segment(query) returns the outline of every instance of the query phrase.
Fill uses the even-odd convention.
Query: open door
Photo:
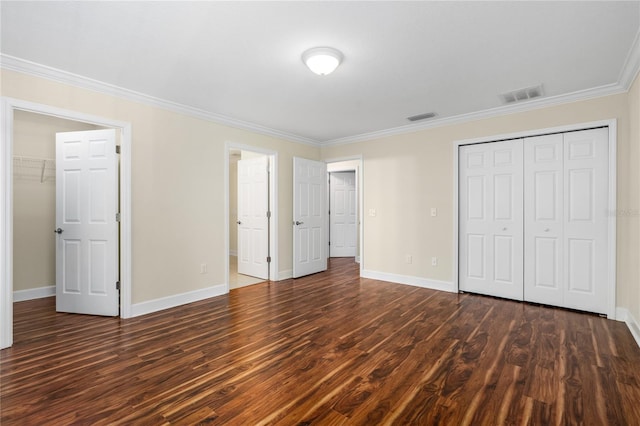
[[[293,268],[293,277],[295,278],[327,270],[327,252],[328,242],[326,241],[327,229],[327,170],[326,163],[294,157],[293,198],[293,219],[294,235],[293,247],[294,251]]]
[[[237,222],[238,228],[238,273],[268,280],[269,272],[268,256],[269,236],[269,220],[268,216],[269,206],[269,158],[265,156],[251,159],[237,161],[238,167],[238,218]]]
[[[330,257],[355,257],[357,253],[356,240],[357,240],[356,187],[355,171],[348,171],[344,172],[333,172],[329,173],[330,221],[330,243],[329,247],[330,251]]]
[[[119,315],[118,266],[118,223],[117,219],[118,169],[114,129],[103,130],[60,133],[56,134],[56,230],[57,235],[56,248],[56,311],[61,312],[110,316]]]

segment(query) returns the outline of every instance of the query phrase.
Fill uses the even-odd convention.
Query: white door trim
[[[270,236],[269,247],[271,262],[269,270],[269,281],[279,281],[278,241],[278,152],[271,150],[244,144],[226,141],[224,150],[224,202],[225,232],[224,238],[225,250],[225,284],[226,288],[225,293],[229,293],[229,233],[230,229],[229,206],[229,170],[230,152],[232,149],[249,151],[259,153],[268,156],[270,167],[269,190],[269,199],[271,214],[269,229]]]
[[[364,178],[364,165],[363,154],[358,155],[325,159],[323,160],[326,164],[347,161],[359,161],[359,166],[356,172],[356,186],[358,201],[358,220],[359,224],[358,228],[359,236],[359,246],[358,255],[355,260],[360,264],[360,273],[362,274],[364,267],[364,226],[363,213],[364,209],[363,205],[364,201],[364,190],[363,186]],[[354,170],[349,168],[344,170],[334,170],[337,171],[341,171]]]
[[[2,194],[0,202],[0,264],[0,332],[0,348],[10,347],[13,343],[13,272],[12,268],[13,256],[13,207],[12,195],[13,187],[12,164],[13,142],[13,119],[15,110],[23,111],[112,128],[120,130],[120,193],[119,197],[121,218],[120,227],[120,299],[121,305],[120,318],[131,318],[131,180],[131,123],[125,122],[17,99],[2,97],[0,101],[0,118],[3,130],[0,136],[0,159],[4,172],[0,174],[0,190]]]
[[[559,133],[608,126],[609,139],[608,150],[609,169],[608,234],[609,247],[616,248],[616,250],[609,250],[608,259],[607,304],[607,318],[616,319],[616,263],[617,255],[616,237],[617,222],[616,218],[617,210],[617,119],[605,120],[534,130],[455,141],[453,142],[454,220],[453,225],[454,229],[453,266],[453,280],[454,288],[459,290],[459,257],[458,236],[459,219],[458,190],[459,186],[458,179],[459,146],[464,145],[483,143],[530,137],[553,133]]]

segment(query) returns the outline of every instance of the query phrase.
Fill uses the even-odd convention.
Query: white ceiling
[[[508,2],[362,2],[32,2],[1,1],[1,51],[4,60],[23,59],[200,110],[218,118],[271,129],[291,139],[316,143],[333,143],[409,125],[406,117],[432,111],[438,114],[436,121],[502,107],[500,93],[542,83],[546,99],[598,88],[618,87],[629,61],[640,26],[640,1]],[[314,46],[333,46],[344,53],[344,62],[332,75],[321,77],[311,73],[301,62],[302,51]]]

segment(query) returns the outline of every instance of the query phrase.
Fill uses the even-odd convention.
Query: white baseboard
[[[207,288],[148,301],[131,305],[131,317],[139,316],[163,310],[198,301],[222,295],[227,293],[227,286],[222,284]]]
[[[367,278],[390,282],[400,284],[410,285],[424,288],[457,293],[457,290],[452,282],[435,280],[412,276],[401,275],[363,269],[360,274],[362,278]]]
[[[289,279],[293,277],[293,270],[283,270],[285,271],[280,271],[278,274],[278,281]]]
[[[616,310],[616,320],[625,322],[639,347],[640,347],[640,324],[633,316],[629,310],[625,308],[617,307]]]
[[[13,301],[18,302],[48,297],[55,296],[56,292],[56,288],[54,284],[53,286],[46,286],[38,288],[29,289],[23,290],[18,290],[13,292]]]
[[[229,255],[232,256],[237,257],[237,250],[234,250],[230,249],[229,251]]]

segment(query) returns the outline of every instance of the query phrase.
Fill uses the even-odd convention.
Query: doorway
[[[229,290],[246,286],[269,280],[274,281],[278,280],[277,257],[277,152],[239,144],[227,143],[225,168],[226,190],[226,237],[227,259],[226,281]]]
[[[103,127],[24,111],[16,111],[14,115],[13,174],[13,213],[14,217],[13,230],[13,301],[17,302],[55,295],[56,271],[55,257],[56,241],[56,234],[51,231],[55,229],[56,185],[55,137],[57,132],[84,131],[103,129]]]
[[[363,220],[362,216],[363,208],[363,193],[362,189],[363,173],[363,161],[361,156],[357,156],[347,158],[327,160],[327,179],[330,180],[332,175],[337,176],[341,176],[345,178],[341,184],[345,190],[354,189],[350,195],[337,202],[352,202],[353,215],[355,218],[353,226],[355,234],[354,250],[347,247],[351,244],[345,244],[343,240],[339,240],[344,236],[338,236],[335,227],[332,233],[332,222],[335,222],[336,215],[342,209],[337,204],[334,196],[332,196],[331,183],[328,188],[329,210],[328,240],[330,244],[328,257],[344,257],[342,256],[354,257],[354,261],[360,264],[360,271],[363,267]],[[351,176],[353,180],[353,185],[347,183]],[[339,250],[333,250],[334,246],[336,247],[341,246]]]
[[[18,228],[24,226],[20,222],[22,218],[14,218],[14,199],[12,195],[15,189],[13,172],[14,166],[14,128],[21,125],[14,120],[23,118],[22,113],[32,114],[43,120],[54,117],[94,128],[115,128],[120,140],[121,151],[119,175],[121,186],[119,199],[121,219],[120,224],[120,302],[121,306],[120,317],[127,318],[131,316],[131,291],[130,287],[131,275],[131,230],[130,219],[131,215],[130,154],[131,124],[127,123],[39,104],[8,98],[2,98],[1,120],[4,130],[1,134],[0,162],[3,166],[1,177],[2,196],[0,210],[0,233],[2,244],[0,287],[0,305],[1,309],[0,320],[0,348],[10,347],[13,343],[14,262],[14,221]],[[38,290],[17,288],[28,292],[18,293],[18,298],[46,297],[51,290],[51,282],[33,284]],[[40,179],[43,185],[51,176],[51,165],[47,166],[47,162],[43,160],[44,167],[40,169]],[[31,156],[26,152],[22,152],[22,157],[15,160],[27,163],[27,157],[46,160],[35,155]],[[43,270],[51,272],[51,263]],[[48,228],[52,236],[53,228]],[[24,249],[19,245],[18,250]]]
[[[355,177],[355,170],[351,171],[329,172],[329,257],[351,257],[355,258],[357,253],[357,197]]]

